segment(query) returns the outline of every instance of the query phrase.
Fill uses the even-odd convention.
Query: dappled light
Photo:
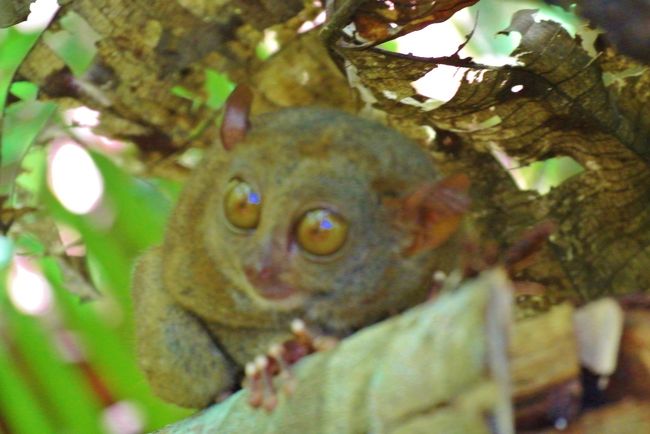
[[[53,299],[52,294],[52,290],[48,282],[31,261],[25,257],[15,256],[11,270],[9,274],[8,291],[9,298],[17,309],[22,312],[31,315],[42,315],[49,311],[52,306]]]
[[[536,191],[538,194],[544,195],[550,192],[552,188],[560,185],[566,180],[584,171],[584,169],[580,164],[570,157],[560,157],[536,162],[526,165],[520,164],[516,159],[509,156],[502,151],[495,149],[491,152],[497,160],[508,172],[519,189]]]
[[[463,76],[463,69],[452,66],[442,65],[435,68],[416,81],[412,82],[412,85],[419,94],[435,100],[437,106],[452,99],[460,86]]]
[[[52,144],[50,155],[50,163],[48,180],[50,187],[63,206],[75,214],[87,214],[94,210],[100,203],[104,189],[104,182],[97,168],[88,153],[80,146],[70,140],[64,139]]]
[[[49,22],[59,8],[57,0],[38,0],[30,5],[30,15],[26,21],[16,25],[17,29],[24,32],[31,32],[38,31],[46,27]]]
[[[108,434],[137,434],[142,432],[144,422],[142,412],[135,403],[127,401],[121,401],[115,403],[104,409],[102,417],[104,425]]]
[[[128,146],[122,141],[117,140],[95,133],[92,129],[100,124],[100,113],[87,107],[84,106],[66,110],[63,117],[67,124],[69,124],[74,136],[80,140],[85,144],[93,148],[106,153],[113,153],[117,154],[124,151]]]

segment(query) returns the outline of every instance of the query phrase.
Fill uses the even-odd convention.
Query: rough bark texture
[[[0,28],[7,27],[20,22],[26,19],[29,13],[29,8],[33,0],[0,0]]]
[[[83,104],[102,112],[102,131],[110,136],[133,141],[146,154],[166,155],[188,146],[203,147],[214,141],[216,112],[204,108],[193,110],[191,101],[180,98],[171,91],[174,86],[181,86],[202,96],[206,67],[227,73],[234,82],[252,82],[263,96],[260,110],[286,105],[308,105],[318,101],[324,105],[350,106],[352,98],[344,81],[314,37],[296,37],[296,27],[314,14],[305,10],[301,16],[302,5],[301,1],[281,2],[247,1],[243,2],[193,2],[89,1],[66,1],[48,32],[59,32],[59,20],[72,12],[81,16],[98,35],[97,52],[92,65],[83,77],[74,77],[71,71],[43,40],[38,43],[19,70],[20,75],[41,85],[44,96],[53,98],[67,106]],[[280,41],[292,45],[284,56],[263,64],[255,55],[255,48],[262,37],[261,29],[276,24]],[[264,81],[264,72],[253,77],[259,69],[267,70],[269,77],[282,77],[278,85],[282,88],[329,89],[312,94],[306,90],[293,97]],[[287,56],[305,56],[301,62],[295,62]],[[274,68],[282,70],[278,75]]]
[[[507,353],[511,301],[509,283],[502,271],[492,271],[454,291],[399,316],[366,329],[345,340],[333,350],[308,357],[296,365],[297,388],[289,398],[283,397],[277,409],[270,414],[251,408],[247,401],[249,391],[241,391],[222,404],[214,406],[194,417],[164,429],[159,433],[288,433],[339,434],[364,432],[404,434],[430,433],[499,434],[513,433],[508,374]]]

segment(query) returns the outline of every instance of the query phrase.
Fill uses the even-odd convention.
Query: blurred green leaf
[[[0,345],[0,391],[0,412],[13,433],[23,433],[57,434],[57,430],[50,423],[36,399],[32,394],[29,387],[25,382],[16,368],[9,358],[8,352],[4,345]],[[0,284],[0,290],[4,290],[4,284]]]
[[[111,182],[104,182],[105,188],[102,204],[95,212],[88,215],[79,215],[72,213],[63,207],[47,187],[43,186],[42,202],[49,214],[57,220],[75,229],[81,234],[88,251],[87,256],[100,290],[112,291],[124,308],[130,304],[130,276],[133,259],[147,248],[161,241],[167,216],[171,208],[171,204],[167,196],[159,191],[150,183],[134,178],[119,168],[108,158],[92,151],[91,155],[103,178]],[[45,182],[44,175],[41,182]]]
[[[261,41],[255,48],[255,53],[258,59],[262,60],[266,60],[267,59],[271,56],[272,52],[264,41]]]
[[[206,68],[205,73],[204,89],[207,95],[206,105],[211,108],[216,110],[222,106],[231,92],[235,87],[233,83],[228,79],[226,75],[208,68]]]
[[[21,63],[40,35],[40,32],[30,33],[24,33],[19,31],[14,28],[0,29],[0,120],[4,109],[8,88],[18,67]]]
[[[383,43],[377,46],[377,48],[388,51],[393,52],[397,52],[399,44],[396,40],[392,40]]]
[[[41,256],[44,255],[46,250],[44,245],[34,234],[26,233],[20,233],[15,241],[16,249],[20,254],[25,255]]]
[[[2,164],[6,165],[20,161],[29,147],[39,135],[57,109],[57,104],[50,102],[31,101],[23,101],[12,104],[6,109],[4,124],[1,137],[2,143]]]
[[[178,85],[179,86],[173,86],[170,91],[173,95],[186,99],[190,100],[192,101],[198,97],[198,95],[197,95],[188,89],[182,86]]]
[[[550,189],[559,185],[567,179],[584,171],[583,167],[570,157],[557,157],[533,163],[529,165],[517,168],[511,170],[523,178],[525,184],[524,189],[535,190],[542,194],[546,194]]]
[[[15,343],[16,349],[25,363],[23,369],[29,372],[30,376],[56,424],[58,432],[101,433],[101,429],[99,425],[101,408],[100,404],[87,381],[81,374],[80,370],[76,368],[68,362],[64,361],[53,345],[53,340],[57,331],[55,327],[44,328],[38,317],[23,315],[5,304],[4,316],[11,325],[11,332],[13,336],[19,336]]]
[[[122,310],[110,310],[111,303],[107,300],[82,304],[75,300],[74,296],[64,288],[54,279],[49,280],[53,283],[57,304],[61,309],[67,326],[73,330],[77,330],[88,353],[89,360],[96,368],[97,372],[110,386],[111,391],[116,397],[138,401],[147,411],[149,428],[160,427],[172,421],[190,414],[188,410],[178,408],[164,402],[153,396],[146,381],[135,363],[136,358],[133,346],[132,330],[129,326],[128,340],[123,337],[114,330],[115,325],[109,325],[99,313],[100,303],[104,303],[104,307],[109,309],[110,315],[127,316],[132,316],[130,309]],[[51,278],[54,264],[47,260],[44,266],[46,275]]]
[[[87,249],[87,259],[93,279],[103,295],[98,302],[80,303],[77,297],[66,288],[54,258],[47,258],[42,261],[44,271],[55,290],[57,304],[62,311],[67,326],[78,332],[88,352],[89,359],[117,397],[136,401],[142,406],[149,418],[149,429],[153,429],[188,415],[188,411],[169,405],[154,397],[135,362],[130,292],[130,279],[133,260],[148,247],[161,240],[166,219],[171,207],[169,196],[155,188],[153,184],[133,177],[118,167],[108,158],[92,151],[91,156],[106,181],[102,208],[113,220],[110,226],[103,226],[101,214],[77,215],[67,211],[43,184],[42,203],[51,216],[76,230],[81,234]],[[167,183],[170,192],[177,188],[173,183]],[[40,180],[44,183],[46,177],[41,173]]]
[[[46,31],[43,36],[44,41],[64,62],[73,72],[75,76],[81,76],[88,68],[91,64],[97,50],[96,44],[102,37],[79,15],[71,11],[57,21],[64,29],[57,32]]]
[[[31,147],[20,163],[23,170],[15,180],[16,184],[33,194],[36,199],[40,198],[42,188],[44,187],[46,159],[47,157],[45,148],[40,147]]]
[[[32,82],[26,81],[19,81],[11,84],[10,93],[22,100],[35,100],[38,95],[38,86]]]
[[[177,200],[182,190],[183,185],[177,181],[167,179],[157,178],[153,178],[148,180],[152,187],[156,189],[168,199],[170,203],[175,203]]]

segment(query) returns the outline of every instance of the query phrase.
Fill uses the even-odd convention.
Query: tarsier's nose
[[[275,267],[269,265],[260,267],[248,266],[244,266],[244,272],[247,278],[258,294],[264,298],[277,300],[284,299],[296,294],[296,289],[286,284],[279,279],[279,270]]]
[[[256,285],[259,284],[266,284],[273,283],[274,280],[276,280],[276,274],[271,266],[256,267],[252,266],[245,266],[244,271],[250,282]]]

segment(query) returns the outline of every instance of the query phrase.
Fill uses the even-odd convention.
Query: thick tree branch
[[[242,391],[196,416],[160,431],[166,434],[201,433],[328,433],[337,434],[367,432],[384,433],[402,433],[461,432],[467,434],[492,433],[507,434],[513,432],[507,357],[507,338],[510,322],[510,283],[500,270],[493,270],[432,302],[416,307],[401,315],[361,331],[344,341],[333,350],[308,357],[296,367],[297,387],[293,395],[281,401],[279,407],[271,414],[252,409],[247,403],[248,391]]]

